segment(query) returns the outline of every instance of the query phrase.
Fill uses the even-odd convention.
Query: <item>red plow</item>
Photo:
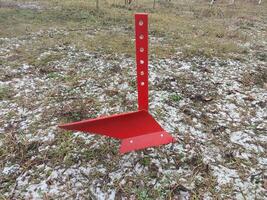
[[[119,114],[91,119],[65,124],[59,125],[59,127],[68,130],[78,131],[103,135],[121,140],[120,153],[125,153],[127,152],[146,148],[170,143],[176,140],[166,132],[148,112],[148,15],[144,13],[139,13],[135,15],[135,26],[136,48],[137,81],[138,97],[138,111]]]

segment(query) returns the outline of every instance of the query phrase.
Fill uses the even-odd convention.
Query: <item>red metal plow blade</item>
[[[169,143],[173,141],[173,139],[156,121],[147,111],[143,110],[139,111],[114,115],[106,117],[100,117],[95,119],[91,119],[77,122],[61,125],[58,127],[65,129],[93,133],[103,135],[122,140],[120,151],[121,153],[125,153],[131,151],[159,145]]]
[[[136,14],[135,17],[136,41],[136,52],[137,74],[138,102],[138,111],[114,115],[106,117],[101,117],[67,124],[59,125],[59,127],[64,129],[98,134],[122,140],[120,149],[120,153],[125,153],[131,151],[170,143],[176,140],[164,130],[148,112],[148,14]]]

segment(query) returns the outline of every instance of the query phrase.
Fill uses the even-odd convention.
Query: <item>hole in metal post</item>
[[[142,26],[143,24],[143,20],[139,20],[139,26]]]
[[[144,75],[144,71],[141,71],[140,74],[142,77]]]
[[[143,82],[141,82],[141,86],[144,86],[145,83]]]
[[[144,48],[141,47],[140,50],[140,52],[144,52]]]
[[[140,40],[144,39],[144,35],[142,33],[139,37],[139,39],[142,39]]]
[[[144,60],[140,60],[140,64],[144,64]]]

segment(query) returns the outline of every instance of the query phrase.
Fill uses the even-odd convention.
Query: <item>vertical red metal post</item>
[[[144,110],[148,111],[148,14],[142,13],[137,13],[139,14],[135,14],[135,26],[136,48],[136,55],[137,75],[137,79],[138,99],[138,110]]]
[[[130,112],[92,119],[69,123],[60,125],[59,127],[68,130],[80,131],[85,132],[108,136],[114,138],[122,140],[121,141],[120,153],[124,153],[135,150],[167,144],[176,140],[165,131],[149,113],[148,110],[149,105],[148,104],[148,14],[142,13],[135,14],[136,57],[138,100],[138,111]]]

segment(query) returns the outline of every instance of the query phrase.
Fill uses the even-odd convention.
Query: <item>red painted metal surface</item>
[[[147,134],[145,134],[138,136],[130,138],[123,139],[121,145],[120,149],[120,153],[126,153],[130,151],[142,149],[150,147],[157,146],[170,143],[170,142],[174,142],[174,141],[173,137],[169,135],[165,130],[158,132],[154,132]]]
[[[148,15],[146,14],[136,14],[135,17],[135,26],[136,48],[136,56],[137,74],[137,78],[138,98],[138,109],[141,110],[148,110]]]
[[[148,112],[148,15],[144,13],[135,14],[136,43],[136,54],[137,76],[138,102],[138,111],[96,118],[60,125],[58,127],[68,130],[79,131],[103,135],[122,140],[120,149],[120,153],[124,153],[135,150],[143,149],[149,147],[157,146],[170,143],[176,140],[164,130]]]

